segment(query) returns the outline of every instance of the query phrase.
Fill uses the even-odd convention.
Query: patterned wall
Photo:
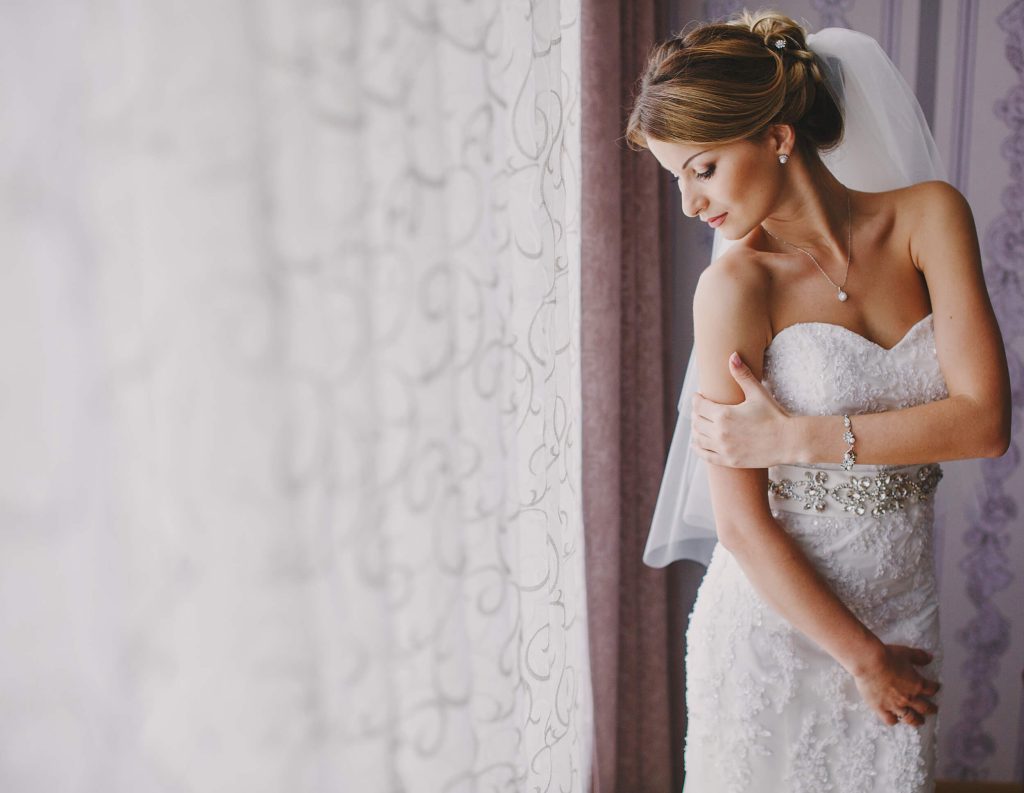
[[[1024,401],[1024,222],[1024,0],[780,0],[774,3],[747,3],[751,9],[769,5],[805,23],[810,31],[837,25],[863,31],[878,39],[916,91],[953,182],[966,195],[974,211],[987,281],[1007,346],[1014,397],[1012,448],[1000,459],[946,464],[942,516],[937,522],[937,547],[945,658],[939,772],[941,778],[1024,782],[1024,583],[1024,468],[1021,464],[1021,408]],[[690,303],[695,275],[693,263],[706,261],[711,248],[708,230],[678,221],[673,229],[676,257],[674,360],[682,361],[673,387],[678,390],[691,344]],[[674,31],[690,20],[719,17],[745,7],[739,0],[685,0],[671,7],[669,24]]]

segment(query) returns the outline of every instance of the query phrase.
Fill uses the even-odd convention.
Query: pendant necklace
[[[802,252],[810,258],[822,274],[837,291],[837,297],[840,302],[846,302],[849,296],[845,289],[848,278],[852,253],[852,219],[849,189],[847,187],[848,229],[848,252],[845,277],[841,285],[835,283],[829,276],[810,252],[801,247],[780,238],[770,232],[762,226],[763,230],[771,237]]]

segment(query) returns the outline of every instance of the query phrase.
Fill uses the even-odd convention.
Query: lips
[[[719,215],[711,218],[706,221],[708,225],[713,227],[719,225],[724,219],[727,213],[723,213]]]

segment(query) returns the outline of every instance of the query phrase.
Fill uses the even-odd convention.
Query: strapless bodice
[[[818,322],[797,323],[778,332],[765,352],[763,382],[779,403],[790,413],[804,415],[826,415],[874,413],[918,405],[947,397],[947,390],[935,348],[933,319],[931,313],[916,323],[892,348],[885,348],[840,325]]]

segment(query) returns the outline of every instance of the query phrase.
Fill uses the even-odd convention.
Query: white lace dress
[[[689,721],[685,749],[686,793],[920,793],[933,790],[937,716],[927,716],[923,727],[883,724],[862,700],[850,675],[831,657],[772,610],[753,589],[733,555],[718,544],[698,593],[687,634],[687,704]],[[841,599],[882,641],[924,648],[936,656],[922,673],[938,680],[940,663],[938,607],[932,549],[933,499],[929,497],[942,473],[937,466],[881,467],[858,465],[848,474],[836,466],[770,468],[772,510],[779,522],[798,542]],[[840,326],[808,322],[786,328],[775,337],[765,354],[764,381],[779,402],[792,413],[834,415],[879,412],[944,398],[947,392],[935,351],[931,315],[918,322],[895,347],[887,350]],[[851,476],[862,478],[860,486],[837,491],[851,511],[825,490],[847,483]]]

